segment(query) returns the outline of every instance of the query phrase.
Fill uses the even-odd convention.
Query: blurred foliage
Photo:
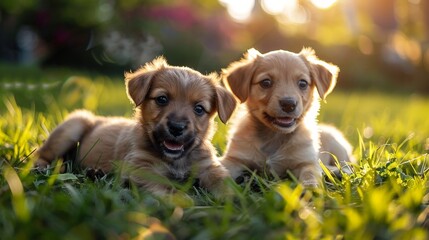
[[[149,61],[157,55],[164,54],[173,64],[198,66],[199,62],[207,48],[206,42],[210,41],[212,45],[221,45],[224,40],[214,28],[207,32],[207,11],[220,7],[215,0],[201,2],[195,1],[173,3],[169,1],[136,1],[132,0],[104,1],[93,0],[89,1],[63,1],[41,0],[28,7],[22,6],[17,2],[8,0],[0,4],[0,30],[5,36],[4,40],[0,38],[0,45],[3,49],[0,54],[6,60],[22,61],[22,56],[26,46],[20,46],[20,38],[29,38],[21,41],[29,41],[34,55],[32,61],[50,65],[62,65],[96,69],[106,72],[121,71],[125,68],[136,67]],[[208,68],[218,67],[213,59],[202,64],[208,64]],[[23,36],[22,31],[28,34]]]
[[[21,0],[6,0],[0,2],[0,59],[25,64],[67,66],[92,69],[106,73],[115,74],[138,67],[158,55],[164,55],[172,65],[186,65],[206,73],[224,68],[232,61],[238,60],[246,49],[255,47],[262,52],[278,49],[283,49],[297,52],[304,46],[313,47],[321,58],[339,65],[341,69],[339,87],[353,89],[383,88],[425,92],[429,92],[429,83],[427,79],[429,72],[429,5],[427,1],[417,0],[396,1],[392,0],[373,1],[343,0],[332,1],[333,5],[325,9],[316,6],[321,0],[272,1],[266,0],[245,0],[241,6],[229,0],[211,0],[207,1],[187,0],[178,1],[128,0],[107,1],[95,0],[60,1],[50,0],[33,1]],[[241,9],[250,2],[254,4],[251,8],[247,19],[238,22],[230,10],[231,6]],[[275,9],[277,13],[271,13],[262,6],[268,2],[289,4],[287,8]]]
[[[76,108],[84,108],[98,113],[99,112],[106,115],[122,115],[131,116],[133,111],[133,106],[126,95],[123,77],[115,76],[111,77],[97,74],[93,72],[81,71],[73,71],[69,69],[61,68],[49,68],[42,70],[36,67],[19,67],[11,65],[0,65],[0,71],[4,72],[0,77],[0,96],[13,96],[18,106],[28,109],[32,109],[38,112],[49,111],[50,109],[60,111],[70,111]]]

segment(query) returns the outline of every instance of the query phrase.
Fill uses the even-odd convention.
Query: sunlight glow
[[[418,5],[419,3],[420,5],[421,0],[408,0],[409,3]]]
[[[292,11],[288,14],[289,21],[296,24],[303,24],[309,21],[309,15],[305,8],[302,6],[298,5],[297,8]]]
[[[219,0],[219,1],[222,5],[226,6],[228,14],[235,20],[239,22],[243,22],[247,20],[250,16],[254,7],[255,4],[255,0]]]
[[[325,9],[329,8],[334,5],[337,1],[338,0],[311,0],[312,4],[318,8],[321,9]]]
[[[295,1],[283,0],[262,0],[261,3],[261,5],[264,11],[268,13],[268,14],[275,15],[279,14],[284,11],[284,10],[287,6],[289,2],[293,2]]]
[[[284,10],[281,14],[277,16],[277,20],[281,23],[286,25],[290,23],[297,24],[303,24],[309,21],[310,17],[309,13],[306,10],[303,6],[299,5],[297,0],[289,0],[287,5]]]

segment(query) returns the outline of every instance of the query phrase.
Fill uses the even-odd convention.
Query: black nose
[[[283,111],[288,113],[292,112],[296,109],[297,103],[297,101],[293,98],[292,98],[286,97],[288,98],[283,98],[279,100],[279,103]]]
[[[181,136],[186,128],[187,128],[187,123],[182,121],[168,121],[167,123],[169,133],[176,137]]]

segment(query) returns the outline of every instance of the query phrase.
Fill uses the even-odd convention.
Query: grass
[[[322,106],[320,121],[331,123],[339,127],[356,148],[354,154],[360,162],[354,168],[354,174],[338,179],[326,172],[323,188],[312,191],[304,190],[302,186],[292,179],[277,181],[251,175],[251,180],[241,185],[230,183],[235,190],[235,199],[219,202],[204,190],[186,185],[183,189],[188,195],[177,195],[166,198],[158,198],[139,190],[133,186],[123,187],[116,175],[92,176],[84,169],[74,167],[74,171],[59,174],[59,168],[55,167],[44,173],[32,171],[30,160],[34,150],[47,138],[48,134],[72,109],[83,107],[105,115],[132,115],[131,105],[126,97],[122,80],[103,76],[83,74],[75,76],[67,71],[41,73],[34,70],[38,79],[27,78],[11,79],[7,75],[0,80],[0,92],[2,97],[0,107],[0,231],[2,239],[128,239],[132,238],[165,239],[380,239],[425,239],[429,238],[428,219],[428,192],[429,112],[424,110],[429,106],[429,99],[420,96],[398,95],[374,92],[334,92]],[[219,130],[213,141],[220,151],[225,147],[226,126],[219,124]],[[42,83],[55,83],[44,88]]]

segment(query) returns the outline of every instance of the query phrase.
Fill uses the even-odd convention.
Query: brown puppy
[[[73,112],[64,122],[55,129],[38,152],[39,157],[35,164],[39,167],[45,167],[57,158],[61,157],[79,142],[78,162],[84,166],[108,171],[112,170],[112,161],[117,161],[124,166],[123,176],[155,194],[164,194],[171,191],[172,187],[158,179],[166,178],[181,181],[186,179],[192,172],[199,180],[201,185],[220,197],[223,192],[223,181],[229,174],[216,158],[216,153],[211,143],[215,113],[218,112],[220,119],[225,123],[234,110],[236,104],[233,95],[218,84],[215,75],[206,76],[189,68],[169,66],[163,58],[158,58],[135,72],[126,74],[125,79],[128,97],[136,104],[135,119],[95,116],[89,112],[82,110]]]
[[[335,85],[338,71],[338,67],[320,60],[315,55],[313,49],[304,49],[298,54],[286,51],[280,50],[262,54],[254,49],[250,49],[242,60],[232,63],[224,72],[224,80],[234,94],[240,101],[245,103],[245,109],[238,115],[224,156],[222,162],[227,168],[234,179],[238,177],[246,167],[251,170],[266,171],[280,177],[285,177],[289,169],[305,186],[313,186],[318,185],[321,169],[319,162],[320,136],[316,118],[320,107],[319,97],[323,99],[331,92]],[[343,152],[341,141],[336,139],[328,128],[322,128],[322,135],[331,141],[326,141],[323,149],[334,151],[334,154]],[[333,161],[329,155],[324,157],[325,161]],[[342,154],[340,158],[349,158],[349,154]],[[350,159],[338,159],[343,162]]]

